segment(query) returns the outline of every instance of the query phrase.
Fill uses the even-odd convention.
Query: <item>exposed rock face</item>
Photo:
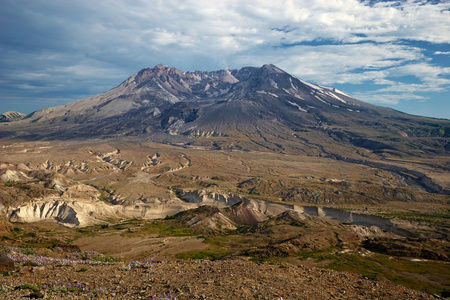
[[[237,224],[255,224],[259,222],[267,220],[267,216],[252,208],[253,207],[245,202],[241,202],[234,205],[223,210],[226,215]]]
[[[34,222],[44,220],[55,220],[64,225],[69,227],[73,227],[87,225],[91,223],[87,220],[88,216],[92,214],[96,211],[106,212],[104,206],[99,203],[94,206],[92,204],[85,202],[81,203],[77,201],[66,202],[59,200],[52,201],[44,201],[27,204],[11,210],[8,214],[11,222]]]
[[[59,198],[50,198],[44,200],[31,202],[17,207],[9,208],[6,213],[10,221],[15,222],[34,222],[44,220],[56,220],[61,224],[70,227],[82,227],[105,222],[104,220],[110,218],[144,218],[151,219],[162,218],[190,208],[191,206],[180,203],[173,202],[165,205],[151,204],[129,205],[111,205],[100,201],[82,200],[63,200]]]

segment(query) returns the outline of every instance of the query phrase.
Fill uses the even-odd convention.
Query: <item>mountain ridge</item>
[[[23,119],[26,115],[22,113],[15,111],[7,111],[0,114],[0,123],[9,122],[11,122]]]
[[[387,151],[440,153],[449,151],[450,121],[409,115],[389,108],[380,107],[360,101],[334,88],[323,87],[300,79],[271,64],[260,67],[246,67],[230,70],[184,72],[172,67],[161,65],[143,69],[131,76],[116,87],[102,94],[63,105],[39,110],[0,130],[0,137],[34,139],[65,139],[106,137],[110,138],[139,136],[153,141],[197,146],[215,149],[256,150],[303,153],[310,155],[328,154],[330,144],[346,145],[356,149],[366,149],[379,152]],[[404,142],[405,138],[410,140],[428,138],[432,140],[413,147]]]

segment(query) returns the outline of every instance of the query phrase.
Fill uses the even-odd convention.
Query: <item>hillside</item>
[[[19,112],[12,111],[8,111],[1,114],[0,115],[0,123],[10,122],[19,120],[25,117],[26,115]]]

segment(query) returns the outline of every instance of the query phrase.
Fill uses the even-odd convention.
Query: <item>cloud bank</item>
[[[322,85],[335,86],[361,99],[369,102],[414,110],[415,103],[425,101],[438,108],[433,116],[450,118],[450,113],[438,107],[447,98],[450,87],[450,3],[446,1],[405,0],[401,1],[314,0],[254,1],[236,1],[232,0],[204,1],[199,0],[183,1],[168,0],[158,1],[111,1],[3,0],[0,12],[0,111],[6,103],[38,108],[57,105],[106,91],[140,69],[161,63],[173,66],[185,71],[237,68],[250,65],[255,66],[272,63],[299,77]]]

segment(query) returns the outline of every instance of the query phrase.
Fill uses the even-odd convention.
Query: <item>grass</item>
[[[176,255],[176,258],[186,260],[202,259],[215,260],[219,259],[231,253],[231,251],[224,249],[216,247],[211,247],[205,250],[199,250],[191,251],[180,253]]]
[[[258,238],[253,235],[231,234],[224,234],[220,235],[212,235],[204,236],[204,243],[209,245],[208,249],[204,250],[198,250],[186,252],[181,253],[176,255],[176,258],[181,259],[209,259],[213,260],[218,259],[231,254],[236,254],[245,253],[245,250],[259,246],[268,244],[260,238]]]
[[[435,214],[415,212],[379,212],[374,214],[386,218],[396,218],[404,220],[418,222],[423,223],[427,223],[439,225],[447,227],[450,227],[450,210],[449,209],[441,214]]]
[[[208,259],[212,260],[219,259],[225,256],[232,254],[238,254],[247,249],[255,247],[266,243],[258,239],[253,236],[248,236],[240,234],[223,234],[221,235],[214,235],[204,236],[205,240],[204,243],[209,245],[208,249],[204,250],[198,250],[186,252],[181,253],[176,255],[176,258],[181,259]]]
[[[16,287],[18,289],[22,290],[26,289],[34,291],[40,291],[42,287],[38,285],[27,283],[23,284],[22,284]]]
[[[155,235],[159,237],[172,236],[178,237],[189,236],[195,236],[196,234],[192,232],[189,228],[186,228],[178,226],[173,222],[167,222],[155,221],[153,222],[145,222],[142,226],[135,228],[128,228],[129,230],[121,235],[126,236],[134,236],[151,235]]]
[[[333,253],[333,248],[300,254],[296,256],[301,260],[313,259],[317,262],[326,261],[332,261],[323,267],[329,269],[340,271],[352,272],[373,280],[387,279],[400,285],[432,294],[439,294],[444,295],[450,288],[449,284],[450,280],[449,263],[445,262],[428,260],[429,261],[412,261],[400,258],[396,258],[381,254],[376,254],[366,257],[356,254],[347,254]]]
[[[317,251],[298,253],[300,254],[295,255],[298,259],[303,260],[309,259],[313,259],[318,262],[330,259],[335,259],[335,255],[331,253],[334,249],[334,247],[330,247],[330,248],[318,250]]]
[[[238,250],[244,250],[249,248],[253,248],[259,246],[267,245],[267,242],[260,237],[254,235],[232,234],[223,234],[221,235],[213,235],[205,237],[205,243],[231,249]]]

